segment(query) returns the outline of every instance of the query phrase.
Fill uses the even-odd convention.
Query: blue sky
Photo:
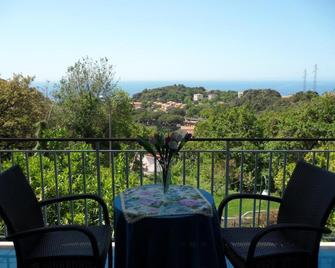
[[[58,80],[65,74],[67,67],[85,55],[95,58],[108,57],[114,65],[118,77],[122,80],[301,80],[305,67],[311,80],[313,65],[317,62],[319,69],[318,75],[320,80],[335,80],[335,0],[252,0],[217,0],[164,0],[141,1],[113,0],[77,1],[73,0],[41,1],[10,0],[12,1],[0,1],[0,23],[1,27],[0,52],[0,73],[2,78],[9,78],[14,72],[35,75],[37,80]]]

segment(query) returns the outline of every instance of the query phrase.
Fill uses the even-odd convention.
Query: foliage
[[[110,168],[101,164],[98,167],[98,159],[103,159],[104,155],[93,150],[91,145],[76,142],[78,143],[69,143],[62,151],[46,152],[41,151],[27,154],[18,151],[13,153],[13,160],[8,160],[2,161],[1,166],[3,170],[9,168],[13,163],[21,166],[29,180],[33,190],[39,200],[72,194],[80,194],[87,193],[100,195],[105,201],[108,207],[111,218],[113,214],[113,194],[118,194],[126,189],[127,186],[132,187],[136,185],[137,175],[133,172],[128,173],[128,185],[126,185],[125,154],[118,154],[113,156],[115,171],[112,175]],[[47,216],[47,222],[50,224],[60,223],[65,224],[74,222],[81,225],[87,221],[90,224],[96,224],[99,218],[99,206],[94,202],[75,201],[62,203],[60,206],[54,205],[49,206],[44,215]],[[87,211],[87,217],[85,217],[85,211]]]
[[[314,98],[318,97],[320,95],[317,92],[313,91],[309,91],[305,92],[301,91],[296,93],[291,97],[287,100],[292,103],[305,102],[311,101]]]
[[[171,130],[173,131],[177,129],[178,128],[177,126],[183,123],[184,119],[184,117],[183,116],[169,113],[164,113],[158,118],[157,123],[157,127],[163,127],[163,130],[167,129],[165,130],[169,131]]]
[[[135,121],[144,125],[147,126],[152,125],[150,126],[157,125],[158,125],[158,120],[160,116],[164,114],[164,112],[160,111],[153,111],[149,109],[140,109],[142,110],[137,110],[133,117]]]
[[[113,65],[109,64],[109,60],[106,58],[101,58],[98,60],[94,60],[88,57],[84,57],[76,62],[73,66],[68,67],[66,76],[61,79],[60,86],[60,91],[55,95],[61,103],[67,102],[70,100],[75,100],[79,97],[77,96],[85,93],[92,98],[98,98],[101,96],[107,97],[112,94],[117,85],[114,77],[115,75],[114,69]]]
[[[290,108],[280,112],[271,112],[262,115],[260,121],[262,122],[263,128],[267,137],[279,137],[310,138],[314,137],[318,138],[325,137],[334,137],[335,133],[335,95],[324,95],[319,97],[315,97],[307,101],[291,107]],[[280,148],[285,149],[304,149],[311,149],[317,145],[317,144],[309,142],[302,142],[278,143],[274,144],[270,144],[269,148],[276,149]]]
[[[256,89],[258,90],[252,89],[254,90],[248,90],[244,91],[242,97],[237,99],[236,100],[236,105],[247,105],[251,107],[254,110],[258,112],[261,111],[268,109],[270,107],[274,106],[277,102],[281,100],[281,95],[277,91],[269,89]]]
[[[136,128],[134,124],[132,115],[133,109],[130,98],[127,93],[121,90],[116,90],[107,101],[104,106],[104,114],[105,122],[109,122],[106,117],[110,112],[111,118],[111,128],[112,126],[111,133],[112,137],[129,137],[136,133]],[[105,123],[104,126],[104,136],[107,137],[108,130],[109,124]]]
[[[78,61],[67,70],[54,99],[49,100],[31,86],[32,77],[15,74],[11,80],[0,80],[0,137],[108,137],[110,130],[113,137],[151,136],[159,130],[174,131],[184,120],[184,116],[199,118],[195,131],[195,136],[207,138],[234,138],[277,137],[282,138],[335,137],[335,94],[331,92],[320,96],[315,92],[299,92],[291,96],[282,97],[278,92],[268,89],[246,90],[239,99],[236,91],[207,91],[202,87],[187,87],[183,85],[175,85],[153,89],[147,89],[131,98],[123,91],[118,89],[113,66],[106,58],[94,60],[87,57]],[[320,166],[335,170],[334,144],[319,142],[237,142],[191,142],[186,144],[182,153],[185,159],[175,154],[172,169],[174,183],[187,183],[210,191],[213,187],[215,200],[223,198],[227,186],[230,192],[260,192],[268,187],[273,195],[280,195],[295,165],[297,159],[303,158]],[[35,144],[15,144],[15,149],[32,148],[39,150],[61,150],[57,152],[52,151],[16,152],[11,155],[2,152],[0,156],[2,170],[9,167],[14,161],[24,168],[39,199],[74,193],[101,193],[112,211],[113,193],[117,194],[127,187],[138,186],[141,182],[150,183],[156,181],[154,176],[143,176],[141,166],[136,160],[135,152],[112,152],[114,170],[112,174],[107,152],[97,153],[93,144],[63,142],[41,142]],[[186,103],[185,109],[173,109],[166,112],[152,109],[155,101],[171,101]],[[89,221],[95,222],[99,212],[95,204],[74,202],[75,211],[84,212],[87,206],[89,212]],[[72,216],[68,209],[71,203],[60,207],[60,214],[64,222],[72,222]],[[113,143],[113,149],[138,149],[139,145],[119,144]],[[58,212],[56,207],[51,207],[47,213],[51,223],[56,221]],[[133,110],[131,100],[142,101],[142,109]],[[75,221],[81,223],[85,221],[84,213],[79,213],[73,216]],[[204,100],[196,103],[192,100],[195,93],[204,94]],[[272,153],[250,153],[250,150],[278,150]],[[209,93],[218,95],[214,100],[206,100]],[[100,144],[100,149],[107,148],[107,144]],[[334,215],[329,222],[334,225]],[[213,148],[214,152],[204,152]],[[287,154],[281,150],[291,150]],[[80,150],[75,152],[66,150]]]
[[[196,118],[200,117],[202,110],[204,110],[207,106],[206,104],[206,106],[201,104],[197,105],[191,104],[187,106],[186,111],[186,116]]]
[[[207,93],[210,94],[214,94],[218,97],[214,99],[213,102],[218,101],[223,102],[227,104],[232,102],[236,100],[238,96],[238,95],[237,91],[227,90],[228,91],[216,90],[211,90]]]
[[[187,87],[181,84],[176,84],[174,85],[152,89],[144,89],[141,93],[137,93],[133,95],[133,99],[137,101],[143,101],[141,100],[150,101],[160,101],[164,102],[171,101],[177,101],[175,102],[185,101],[188,99],[192,99],[194,94],[200,93],[204,93],[205,89],[202,87]]]
[[[172,110],[172,111],[165,112],[161,111],[153,111],[150,109],[143,109],[140,111],[136,111],[133,118],[134,118],[135,122],[141,123],[142,124],[146,126],[154,126],[163,130],[164,131],[174,131],[178,128],[177,125],[182,123],[184,121],[183,110],[179,109]]]
[[[202,87],[188,87],[182,84],[176,84],[172,85],[158,88],[149,89],[145,89],[141,92],[133,95],[133,99],[136,101],[147,102],[161,101],[162,102],[172,101],[181,102],[188,104],[192,103],[193,95],[198,93],[203,94],[205,98],[210,94],[215,94],[216,98],[212,101],[219,101],[227,103],[231,102],[237,98],[237,92],[229,90],[227,91],[218,90],[214,90],[206,91],[206,89]]]
[[[43,96],[39,91],[31,86],[31,82],[33,81],[33,77],[14,74],[12,78],[8,80],[0,79],[0,137],[25,138],[34,137],[37,129],[38,122],[47,119],[50,107],[50,101]]]
[[[117,89],[117,83],[114,77],[115,75],[113,67],[109,62],[107,58],[102,58],[99,60],[94,60],[87,57],[78,61],[72,66],[69,67],[66,75],[61,81],[59,91],[55,93],[56,102],[60,109],[58,110],[61,115],[67,114],[58,124],[67,128],[72,136],[88,138],[107,136],[109,125],[109,115],[111,115],[112,133],[114,137],[123,136],[127,136],[131,133],[132,125],[131,115],[132,109],[130,98],[125,92]]]
[[[204,110],[201,117],[205,119],[199,122],[196,127],[196,136],[201,137],[215,138],[218,137],[242,137],[247,138],[262,137],[262,128],[257,119],[255,113],[246,106],[236,107],[229,108],[229,107],[221,105],[216,105],[210,109]]]

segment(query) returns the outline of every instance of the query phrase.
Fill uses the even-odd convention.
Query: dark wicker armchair
[[[247,194],[240,194],[232,195],[223,200],[220,205],[218,210],[220,219],[224,208],[229,201],[236,199],[248,198],[274,201],[280,203],[277,222],[278,223],[264,228],[221,228],[221,236],[224,247],[224,253],[235,267],[269,267],[273,268],[286,267],[318,267],[318,256],[320,239],[323,233],[330,233],[330,230],[324,227],[328,217],[333,207],[335,199],[335,174],[309,164],[302,162],[298,162],[296,167],[288,184],[282,198],[261,195]]]
[[[17,165],[0,174],[0,216],[4,221],[8,229],[9,236],[6,238],[13,241],[15,247],[17,262],[17,267],[51,267],[105,267],[107,252],[109,256],[109,267],[112,267],[111,227],[106,204],[102,199],[94,195],[75,195],[56,198],[38,202],[27,180],[21,170]],[[99,226],[81,226],[77,225],[45,226],[42,215],[42,207],[49,204],[78,199],[92,199],[98,202],[103,209],[105,225]]]

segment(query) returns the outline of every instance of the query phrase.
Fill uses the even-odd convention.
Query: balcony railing
[[[160,181],[160,175],[156,160],[146,164],[146,153],[138,145],[135,139],[30,139],[0,138],[0,172],[18,163],[24,171],[38,198],[42,200],[69,194],[94,193],[105,199],[112,215],[114,197],[127,188]],[[253,138],[197,138],[190,141],[173,163],[172,174],[172,182],[176,184],[189,184],[208,191],[215,197],[216,205],[226,196],[233,193],[257,193],[280,196],[283,192],[296,161],[301,159],[327,169],[335,171],[335,139],[320,139],[316,138],[296,139],[275,138],[271,139]],[[224,212],[222,226],[239,225],[249,226],[266,225],[274,221],[277,207],[269,202],[247,201],[237,200],[235,205],[231,205]],[[90,224],[101,223],[102,219],[101,211],[87,201],[82,203],[70,202],[66,205],[51,207],[42,211],[47,224],[77,223]],[[4,225],[0,221],[0,235],[4,235],[6,231]]]

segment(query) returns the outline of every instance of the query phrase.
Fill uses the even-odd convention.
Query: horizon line
[[[283,82],[293,81],[291,82],[303,81],[299,79],[256,79],[258,80],[252,79],[249,80],[245,79],[240,79],[242,80],[234,79],[221,79],[223,80],[217,79],[200,80],[194,79],[158,79],[154,80],[150,79],[145,80],[131,79],[123,80],[119,79],[121,80],[114,80],[117,82],[280,82],[285,81]],[[56,80],[51,80],[47,79],[43,80],[37,80],[37,79],[32,82],[48,82],[46,81],[53,82],[60,81],[61,79]],[[317,82],[335,82],[335,79],[318,79]],[[306,80],[311,82],[313,81],[311,78],[310,80]]]

